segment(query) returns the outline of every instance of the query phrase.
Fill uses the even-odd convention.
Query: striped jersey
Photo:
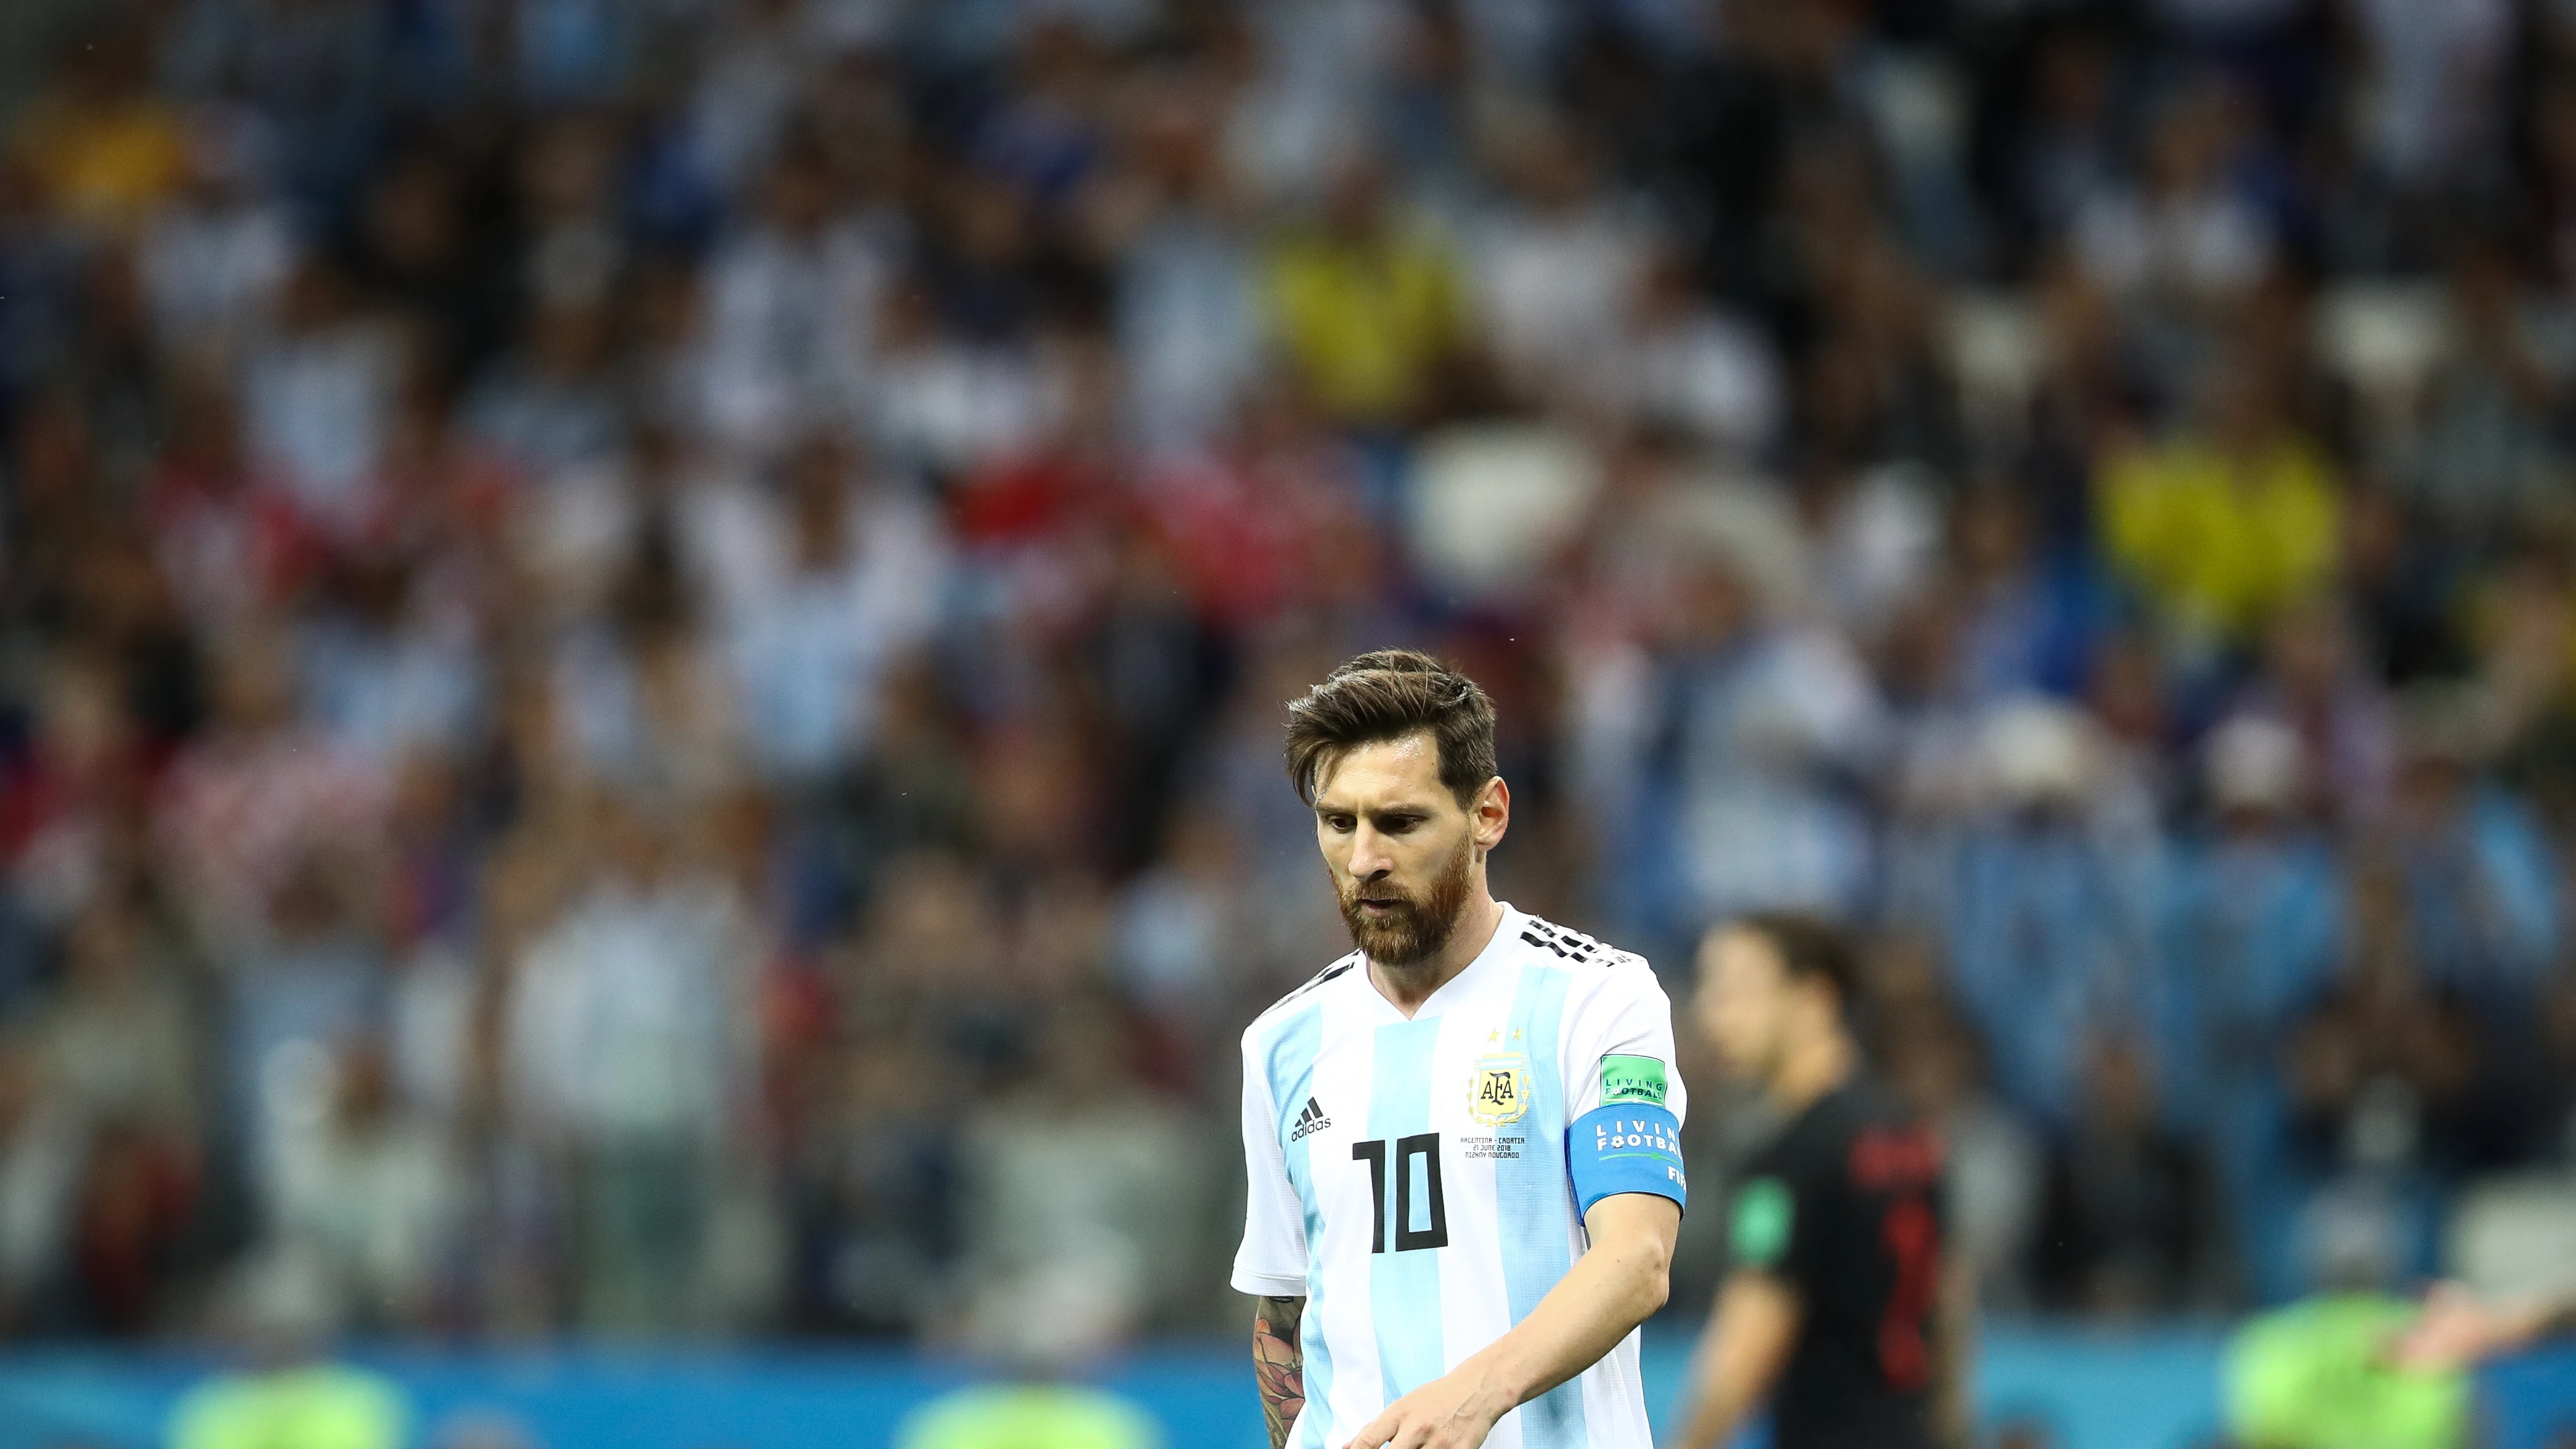
[[[1244,1035],[1243,1127],[1249,1179],[1247,1223],[1231,1281],[1246,1294],[1307,1299],[1302,1331],[1307,1398],[1290,1443],[1338,1447],[1402,1395],[1442,1375],[1522,1320],[1588,1246],[1568,1165],[1567,1127],[1604,1100],[1637,1100],[1644,1081],[1677,1122],[1684,1109],[1667,998],[1644,960],[1507,906],[1491,943],[1408,1019],[1381,995],[1355,952],[1259,1016]],[[1578,1377],[1503,1417],[1486,1442],[1494,1449],[1651,1449],[1634,1333]]]

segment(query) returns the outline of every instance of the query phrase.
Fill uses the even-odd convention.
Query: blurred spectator
[[[1242,948],[1247,903],[1242,899],[1239,847],[1213,801],[1202,804],[1184,801],[1173,813],[1157,859],[1129,884],[1119,908],[1113,959],[1123,978],[1121,984],[1152,1011],[1197,1033],[1209,1030],[1240,1004],[1242,982],[1230,979],[1228,955]]]
[[[1715,304],[1696,287],[1680,255],[1665,250],[1646,257],[1628,295],[1629,310],[1618,326],[1627,338],[1606,356],[1595,353],[1565,384],[1575,396],[1604,404],[1642,430],[1678,430],[1743,463],[1771,458],[1779,446],[1787,409],[1786,386],[1774,340],[1749,318]]]
[[[696,518],[728,616],[724,654],[739,673],[745,737],[752,760],[772,778],[810,781],[865,753],[883,670],[925,637],[940,608],[946,559],[933,522],[889,484],[857,478],[847,451],[819,439],[789,456],[776,498],[743,491],[706,498]]]
[[[2050,1163],[2045,1208],[2040,1225],[2037,1274],[2042,1291],[2055,1302],[2098,1314],[2127,1315],[2188,1305],[2208,1289],[2209,1188],[2200,1155],[2161,1126],[2145,1055],[2134,1043],[2098,1037],[2086,1054],[2082,1100]]]
[[[2277,1157],[2284,1109],[2271,1058],[2283,1030],[2325,988],[2346,950],[2348,872],[2316,815],[2302,806],[2314,797],[2306,749],[2295,730],[2273,719],[2248,714],[2225,721],[2204,741],[2202,774],[2210,816],[2208,827],[2179,841],[2161,912],[2159,954],[2167,992],[2159,1037],[2167,1118],[2201,1133],[2230,1209],[2228,1232],[2257,1272],[2277,1271],[2282,1255],[2275,1241],[2284,1187]]]
[[[2406,723],[2392,821],[2393,863],[2407,897],[2407,930],[2418,967],[2428,979],[2491,1005],[2520,997],[2555,955],[2562,930],[2557,866],[2524,803],[2474,776],[2472,726],[2452,704],[2424,698]]]
[[[582,1320],[591,1327],[625,1334],[697,1326],[718,1180],[728,1151],[729,1108],[747,1086],[750,994],[745,972],[758,955],[750,926],[728,884],[692,864],[674,823],[634,804],[601,795],[589,831],[597,859],[577,893],[533,939],[517,969],[505,1027],[513,1098],[531,1126],[560,1142],[571,1164],[583,1246],[577,1278]]]
[[[1114,329],[1128,370],[1127,405],[1139,436],[1153,445],[1195,444],[1216,435],[1259,377],[1266,337],[1253,256],[1240,231],[1241,202],[1223,167],[1216,87],[1210,79],[1183,72],[1140,102],[1126,170],[1101,182],[1092,224],[1117,252]]]
[[[2447,288],[2456,352],[2429,382],[2428,415],[2401,475],[2411,491],[2456,525],[2485,530],[2531,516],[2563,474],[2552,430],[2563,405],[2563,375],[2533,337],[2510,252],[2482,238],[2464,242],[2451,262]]]
[[[184,188],[153,216],[140,237],[138,261],[164,344],[184,358],[228,362],[239,358],[273,309],[295,262],[297,240],[285,210],[266,192],[273,142],[257,113],[244,108],[208,107],[189,117]]]
[[[820,1063],[818,1088],[830,1096],[812,1107],[817,1116],[807,1159],[797,1163],[800,1253],[813,1260],[799,1279],[808,1286],[800,1309],[815,1325],[874,1334],[911,1334],[935,1323],[945,1308],[959,1249],[960,1153],[953,1134],[943,1129],[936,1105],[935,1057],[910,1040],[898,1035],[861,1043]]]
[[[1594,657],[1577,689],[1586,717],[1580,747],[1594,764],[1585,805],[1599,814],[1614,898],[1646,941],[1685,942],[1699,923],[1760,906],[1848,909],[1856,903],[1868,864],[1864,825],[1835,776],[1866,764],[1881,721],[1874,683],[1841,636],[1784,619],[1781,594],[1797,566],[1798,539],[1768,499],[1748,489],[1703,488],[1667,499],[1652,561],[1670,577],[1638,648]]]
[[[1612,347],[1636,306],[1653,239],[1635,214],[1601,194],[1596,166],[1572,136],[1537,125],[1501,140],[1507,194],[1470,231],[1466,247],[1478,305],[1506,378],[1533,397],[1563,391]]]
[[[145,924],[115,904],[102,902],[86,910],[66,931],[63,990],[38,1027],[47,1052],[46,1073],[65,1106],[84,1122],[126,1121],[170,1141],[179,1150],[192,1150],[205,1124],[201,1117],[202,1064],[191,1020],[197,1008],[190,987],[150,937]]]
[[[761,185],[754,220],[713,254],[707,270],[709,408],[714,422],[734,438],[748,443],[790,435],[799,429],[854,422],[855,389],[867,372],[881,298],[892,286],[898,236],[889,232],[890,218],[840,211],[829,172],[810,150],[793,149],[776,161]]]
[[[154,37],[148,27],[100,20],[86,26],[80,44],[68,49],[54,82],[18,122],[16,150],[41,189],[43,202],[67,221],[88,226],[118,228],[131,226],[178,187],[185,167],[186,142],[177,110],[150,86]]]
[[[2274,262],[2277,243],[2269,219],[2235,186],[2234,172],[2244,121],[2242,101],[2217,83],[2203,83],[2168,100],[2146,137],[2142,175],[2134,186],[2103,190],[2089,198],[2073,224],[2073,240],[2087,270],[2112,292],[2189,314],[2214,313],[2261,283]]]
[[[1979,1078],[1979,1054],[1971,1032],[1936,1006],[1940,1014],[1893,1037],[1882,1048],[1891,1080],[1913,1108],[1937,1125],[1942,1137],[1950,1237],[1975,1284],[1980,1302],[1999,1310],[2025,1309],[2034,1302],[2030,1265],[2040,1230],[2046,1165],[2042,1141],[2012,1109],[1996,1099]],[[1891,1001],[1880,1004],[1883,1015],[1902,1016]]]
[[[380,1332],[421,1331],[434,1326],[441,1275],[448,1270],[462,1198],[456,1164],[436,1125],[396,1102],[383,1044],[357,1037],[325,1060],[315,1091],[321,1100],[306,1103],[277,1146],[276,1178],[266,1193],[273,1239],[308,1253],[330,1276],[335,1301],[344,1306],[344,1327]]]
[[[2108,459],[2101,484],[2104,543],[2110,557],[2142,592],[2170,636],[2185,646],[2204,648],[2242,638],[2329,579],[2336,562],[2338,506],[2330,464],[2283,415],[2274,379],[2254,374],[2241,363],[2204,381],[2199,427]]]
[[[0,1314],[11,1333],[59,1332],[74,1325],[71,1313],[74,1286],[66,1266],[85,1138],[79,1119],[50,1089],[39,1050],[30,1041],[0,1037]]]
[[[2295,732],[2297,759],[2286,767],[2295,791],[2283,804],[2312,817],[2361,825],[2376,824],[2386,811],[2396,762],[2398,719],[2385,693],[2358,656],[2349,626],[2332,600],[2320,596],[2286,608],[2266,630],[2261,671],[2238,696],[2237,717],[2269,719]],[[2261,770],[2250,757],[2244,763],[2252,773]]]
[[[2151,1009],[2160,985],[2152,970],[2153,902],[2163,863],[2139,784],[2118,745],[2080,712],[2026,698],[1999,706],[1981,719],[1969,765],[1979,773],[1962,820],[1937,821],[1897,842],[1904,917],[1945,936],[1957,993],[1991,1045],[1996,1082],[2011,1100],[2061,1126],[2076,1102],[2080,1042],[2110,1023]]]
[[[1103,1002],[1077,999],[1052,1014],[1033,1047],[1038,1068],[1019,1090],[1001,1097],[972,1126],[964,1164],[969,1208],[964,1267],[970,1285],[961,1330],[986,1351],[1057,1361],[1080,1359],[1123,1340],[1195,1289],[1190,1269],[1198,1260],[1210,1182],[1189,1126],[1159,1102],[1137,1092],[1124,1059],[1130,1049],[1122,1019]]]
[[[382,318],[369,315],[344,274],[325,258],[309,256],[301,260],[285,287],[276,328],[250,358],[244,377],[244,416],[251,457],[313,526],[331,534],[351,532],[369,510],[397,391],[408,363],[401,338]]]
[[[1376,158],[1354,153],[1339,164],[1317,225],[1285,237],[1270,257],[1266,287],[1279,335],[1302,380],[1332,417],[1380,428],[1416,420],[1452,380],[1468,339],[1463,280],[1447,246],[1402,217],[1388,193],[1389,180]]]
[[[464,423],[471,436],[524,470],[544,476],[597,456],[613,446],[623,431],[623,401],[610,369],[613,345],[612,320],[598,299],[606,279],[576,278],[552,283],[562,294],[542,296],[514,350],[498,361],[475,385],[465,402]]]

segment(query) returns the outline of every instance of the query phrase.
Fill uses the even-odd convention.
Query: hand
[[[2472,1365],[2516,1345],[2528,1334],[2523,1315],[2487,1304],[2460,1283],[2437,1283],[2426,1295],[2421,1313],[2397,1340],[2391,1357],[2400,1367],[2420,1371],[2450,1370]]]
[[[1343,1449],[1480,1449],[1495,1423],[1514,1406],[1505,1397],[1488,1389],[1471,1365],[1467,1365],[1402,1397],[1361,1430]]]

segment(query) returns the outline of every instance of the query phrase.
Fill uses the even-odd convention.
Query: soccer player
[[[1747,1165],[1733,1200],[1731,1235],[1736,1266],[1721,1291],[1692,1372],[1678,1449],[1719,1449],[1767,1395],[1776,1449],[1915,1449],[1959,1439],[1963,1426],[1955,1374],[1965,1275],[1943,1269],[1939,1143],[1861,1073],[1861,1055],[1848,1019],[1856,975],[1851,948],[1833,928],[1800,915],[1750,916],[1712,932],[1701,945],[1695,1015],[1731,1070],[1758,1081],[1787,1119],[1782,1129]]]
[[[1652,1449],[1639,1377],[1637,1325],[1662,1304],[1686,1189],[1677,1140],[1685,1102],[1673,1062],[1669,1004],[1646,962],[1492,899],[1486,861],[1509,827],[1511,792],[1496,774],[1493,704],[1474,682],[1422,654],[1389,650],[1352,659],[1289,708],[1287,771],[1315,815],[1317,840],[1356,950],[1263,1013],[1244,1034],[1243,1122],[1250,1195],[1233,1285],[1257,1298],[1253,1351],[1272,1445],[1332,1449]]]

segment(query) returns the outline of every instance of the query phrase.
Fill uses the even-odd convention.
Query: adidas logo
[[[1294,1143],[1331,1125],[1330,1121],[1316,1099],[1311,1096],[1299,1114],[1289,1136],[1289,1142]]]

